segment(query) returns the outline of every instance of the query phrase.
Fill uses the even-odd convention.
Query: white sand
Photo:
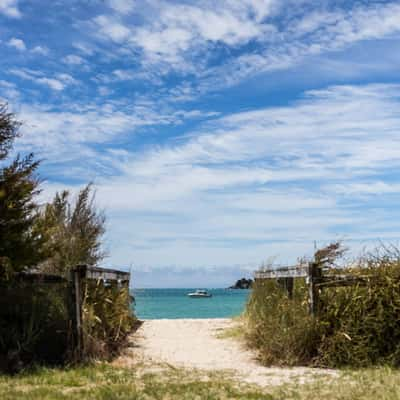
[[[156,365],[166,363],[176,367],[214,371],[228,372],[240,381],[257,384],[261,386],[279,385],[294,379],[300,383],[304,382],[317,375],[335,375],[334,371],[308,368],[269,368],[261,366],[256,360],[253,353],[245,349],[243,345],[237,340],[217,337],[227,328],[231,327],[235,322],[229,319],[186,319],[168,320],[146,320],[132,338],[134,348],[119,361],[125,364],[133,364],[139,362]]]

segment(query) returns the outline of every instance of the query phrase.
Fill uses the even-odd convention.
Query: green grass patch
[[[114,367],[108,364],[98,364],[100,365],[62,370],[42,368],[11,377],[7,376],[0,376],[0,399],[5,400],[55,400],[59,399],[80,400],[91,399],[95,400],[130,399],[260,399],[271,398],[259,389],[248,387],[243,388],[226,378],[221,374],[201,374],[178,369],[166,369],[158,373],[145,373],[131,369]]]
[[[147,373],[143,368],[133,369],[115,367],[109,364],[99,364],[90,366],[67,369],[55,369],[41,368],[14,376],[0,376],[0,399],[5,400],[85,400],[172,399],[210,399],[221,399],[311,400],[315,399],[334,400],[373,400],[377,399],[394,400],[400,399],[400,371],[385,367],[355,371],[348,370],[340,372],[337,377],[318,378],[302,385],[295,381],[281,386],[262,388],[241,383],[221,373],[212,373],[166,368],[156,373]]]

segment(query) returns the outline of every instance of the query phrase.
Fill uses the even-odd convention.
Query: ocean
[[[135,313],[139,319],[166,319],[189,318],[226,318],[236,316],[243,312],[250,292],[249,290],[207,289],[213,296],[210,298],[191,298],[186,295],[196,289],[186,288],[188,289],[134,289],[133,293],[136,303],[134,307]]]

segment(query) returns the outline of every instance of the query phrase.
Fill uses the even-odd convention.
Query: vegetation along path
[[[131,338],[134,345],[117,363],[125,366],[140,363],[148,367],[166,364],[172,367],[210,371],[225,372],[240,381],[265,386],[277,385],[294,380],[298,382],[304,382],[315,376],[336,374],[334,371],[301,367],[293,368],[263,367],[258,363],[254,354],[248,350],[244,346],[234,333],[238,323],[229,319],[179,319],[165,320],[147,320]]]

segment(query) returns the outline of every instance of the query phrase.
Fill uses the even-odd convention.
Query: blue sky
[[[7,101],[25,123],[15,150],[22,152],[34,151],[43,161],[40,171],[45,180],[41,197],[43,201],[64,187],[74,192],[88,181],[95,182],[98,204],[108,213],[107,232],[104,243],[109,255],[106,266],[133,267],[136,286],[198,286],[223,286],[255,269],[262,261],[274,259],[278,263],[294,262],[298,256],[312,253],[314,240],[321,244],[337,238],[346,238],[354,253],[381,240],[396,243],[399,237],[400,163],[400,2],[388,1],[235,0],[205,1],[109,0],[49,1],[0,0],[0,98]]]

